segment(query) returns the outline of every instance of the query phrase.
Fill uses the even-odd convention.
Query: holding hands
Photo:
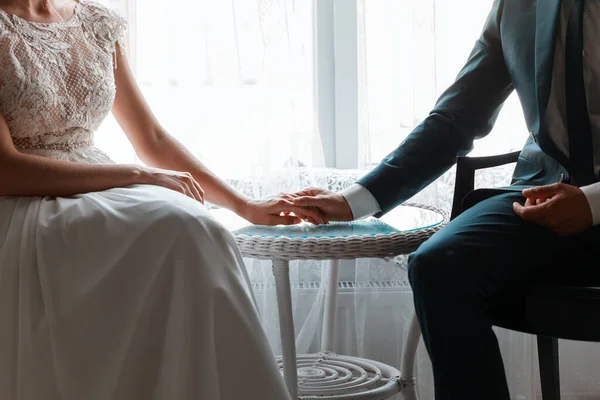
[[[241,214],[245,219],[256,224],[271,225],[289,225],[299,223],[303,220],[315,224],[326,224],[332,221],[351,221],[353,217],[349,205],[341,194],[318,188],[310,188],[294,193],[282,193],[275,197],[265,200],[249,201],[249,207],[245,215]]]
[[[330,221],[352,221],[353,217],[351,209],[347,201],[341,194],[320,188],[308,188],[290,195],[294,205],[302,207],[305,210],[316,210],[322,215],[323,221],[316,221],[306,218],[302,218],[314,223],[327,223]]]
[[[247,216],[242,215],[245,219],[256,224],[273,225],[281,224],[288,225],[300,223],[303,220],[316,225],[321,224],[326,224],[332,221],[350,221],[354,219],[350,207],[345,198],[341,194],[320,188],[309,188],[293,193],[282,193],[275,197],[266,200],[250,201],[250,207],[253,211],[247,213]]]
[[[290,225],[297,224],[305,220],[317,223],[325,223],[321,214],[318,210],[299,206],[294,204],[292,195],[282,194],[282,195],[270,198],[258,200],[247,200],[245,207],[238,214],[251,223],[259,225]]]

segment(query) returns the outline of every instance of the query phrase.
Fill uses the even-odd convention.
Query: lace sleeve
[[[125,54],[125,33],[127,26],[127,21],[114,11],[100,4],[93,1],[81,0],[82,5],[83,23],[85,27],[92,35],[99,45],[106,51],[111,54],[117,53],[117,45],[121,55]]]

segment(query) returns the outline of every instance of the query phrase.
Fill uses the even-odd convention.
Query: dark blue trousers
[[[514,292],[516,297],[528,282],[582,275],[600,268],[600,227],[594,227],[583,233],[569,237],[562,237],[543,227],[524,221],[513,212],[512,204],[515,200],[523,203],[524,199],[519,192],[503,193],[482,201],[467,210],[434,235],[409,257],[409,276],[414,295],[416,313],[421,327],[424,341],[433,365],[436,400],[509,400],[509,395],[503,363],[496,338],[492,330],[493,320],[489,313],[490,305],[498,298]],[[584,258],[591,258],[592,262],[585,262]]]

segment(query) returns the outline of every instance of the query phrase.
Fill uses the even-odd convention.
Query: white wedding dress
[[[0,197],[0,400],[284,400],[289,398],[257,315],[242,260],[231,235],[213,219],[201,204],[165,188],[140,185],[65,198],[45,197]],[[24,153],[83,163],[111,163],[110,159],[93,145],[93,134],[111,110],[115,95],[114,52],[120,49],[125,23],[119,16],[95,2],[81,0],[72,17],[60,23],[33,23],[0,10],[0,112],[6,118],[15,146]]]

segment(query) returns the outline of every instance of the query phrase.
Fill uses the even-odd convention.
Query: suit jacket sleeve
[[[472,150],[474,140],[485,136],[491,131],[501,107],[514,88],[503,56],[500,34],[500,27],[503,0],[495,0],[481,35],[474,47],[467,61],[454,82],[441,96],[428,117],[409,134],[407,138],[374,169],[357,182],[368,189],[380,205],[381,211],[377,216],[384,214],[420,191],[448,170],[456,161],[457,157],[468,154]]]

